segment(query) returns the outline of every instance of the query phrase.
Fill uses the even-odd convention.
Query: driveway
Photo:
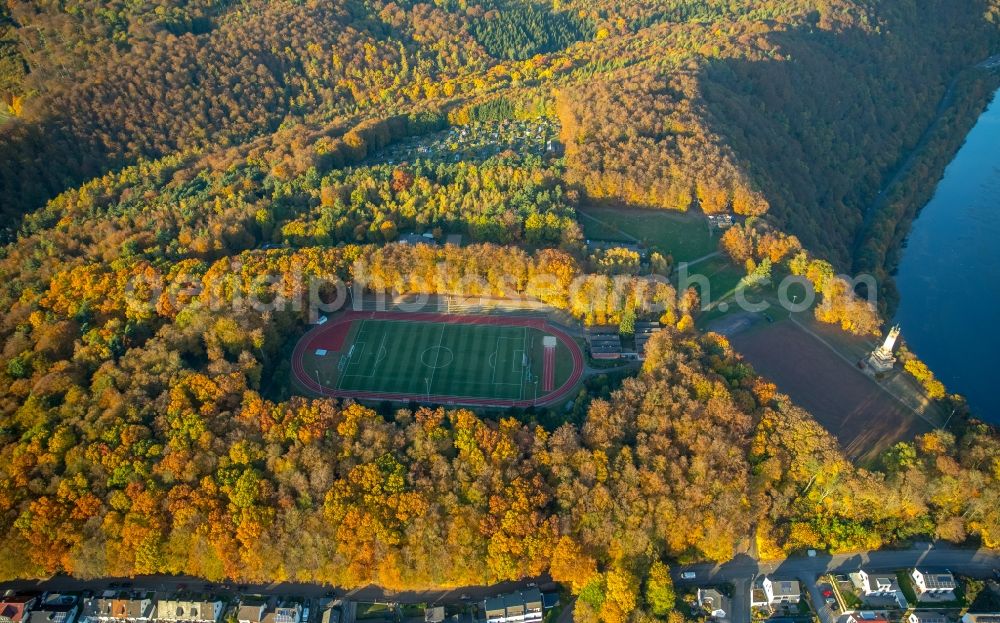
[[[820,619],[820,623],[835,623],[837,616],[826,603],[826,599],[822,595],[818,585],[818,574],[804,573],[798,577],[809,592],[810,598],[814,610]]]
[[[732,580],[733,588],[733,592],[731,600],[731,605],[732,611],[729,618],[731,623],[751,623],[750,600],[750,591],[754,578],[750,577]]]

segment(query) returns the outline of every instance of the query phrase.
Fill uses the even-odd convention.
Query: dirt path
[[[640,243],[639,239],[610,224],[603,220],[593,216],[581,210],[577,210],[577,214],[582,217],[592,221],[612,231],[616,232],[626,239],[635,243]]]
[[[719,256],[721,255],[721,251],[718,250],[700,257],[686,263],[688,268],[697,264]]]

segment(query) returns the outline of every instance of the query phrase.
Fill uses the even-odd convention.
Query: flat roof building
[[[487,599],[482,603],[487,623],[526,623],[543,620],[543,599],[540,591],[536,588],[524,590]]]

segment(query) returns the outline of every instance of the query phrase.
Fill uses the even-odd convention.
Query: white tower
[[[882,345],[873,351],[868,358],[868,365],[877,373],[884,373],[891,370],[896,361],[893,351],[895,343],[900,333],[900,327],[897,325],[891,328]]]

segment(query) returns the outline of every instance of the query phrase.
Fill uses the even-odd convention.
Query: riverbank
[[[931,368],[946,387],[965,396],[974,415],[992,422],[1000,421],[1000,397],[993,390],[993,370],[986,363],[992,360],[1000,346],[1000,337],[994,328],[1000,303],[1000,247],[995,243],[1000,234],[1000,155],[995,147],[1000,143],[1000,101],[994,100],[966,137],[965,143],[947,168],[932,197],[913,224],[895,279],[901,296],[894,320],[901,325],[909,347]]]
[[[1000,70],[988,60],[961,71],[954,79],[943,97],[936,116],[914,148],[904,156],[880,192],[868,207],[865,216],[865,225],[857,239],[852,270],[854,274],[873,274],[881,287],[876,301],[884,317],[892,317],[900,300],[894,277],[906,239],[914,221],[931,198],[947,167],[965,142],[966,137],[989,104],[1000,85]]]

